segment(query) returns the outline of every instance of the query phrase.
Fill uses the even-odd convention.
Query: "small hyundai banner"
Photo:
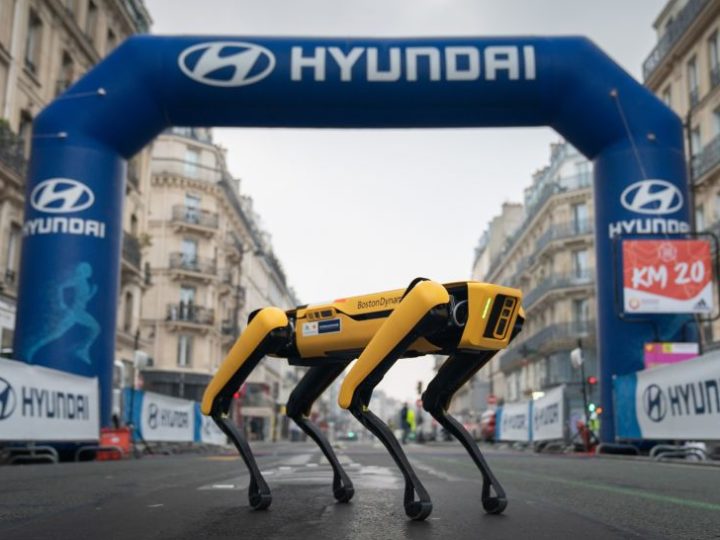
[[[624,312],[629,314],[638,313],[696,313],[707,314],[713,312],[712,268],[710,243],[706,240],[664,240],[626,240],[622,241],[623,267],[623,284]]]
[[[206,416],[201,414],[200,404],[196,402],[195,405],[195,442],[199,442],[207,444],[224,445],[227,443],[227,437],[220,429],[211,417]]]
[[[532,410],[532,437],[534,441],[555,440],[561,440],[565,438],[565,409],[564,405],[565,387],[561,385],[545,393],[543,397],[534,400]]]
[[[97,378],[83,377],[52,369],[36,366],[13,360],[0,359],[0,440],[19,441],[94,441],[99,439],[99,395]]]
[[[616,424],[619,437],[631,439],[687,439],[720,440],[720,352],[714,352],[680,363],[642,371],[615,379]]]
[[[141,410],[140,427],[142,435],[146,441],[189,442],[194,441],[194,402],[162,395],[150,392],[143,392]]]
[[[516,403],[506,404],[498,409],[496,424],[497,428],[496,439],[502,441],[514,441],[529,442],[531,438],[530,426],[531,428],[530,415],[531,402],[526,401],[521,403]]]

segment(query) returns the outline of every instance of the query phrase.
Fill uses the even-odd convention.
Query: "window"
[[[716,221],[720,221],[720,192],[715,193],[715,219]]]
[[[573,321],[578,322],[584,322],[589,320],[590,318],[589,300],[586,298],[581,299],[573,299]]]
[[[198,245],[195,239],[184,238],[181,244],[181,248],[182,260],[183,266],[194,266],[197,262],[197,257]]]
[[[28,28],[26,39],[25,58],[25,66],[32,74],[37,75],[41,56],[42,22],[36,12],[31,9],[29,13]]]
[[[198,150],[190,148],[186,149],[185,166],[185,175],[192,177],[197,177],[198,169],[197,165],[198,165],[200,158],[200,154]]]
[[[91,40],[94,42],[96,34],[96,30],[98,18],[98,9],[96,4],[91,0],[89,0],[85,28],[85,32]]]
[[[198,196],[190,194],[186,194],[185,198],[186,214],[186,220],[191,223],[199,223],[200,207],[201,198]]]
[[[65,91],[70,85],[74,78],[74,62],[68,51],[63,51],[60,69],[56,86],[56,95],[58,95]]]
[[[133,296],[131,292],[126,292],[124,302],[123,325],[123,331],[129,334],[132,330],[133,313],[134,303]]]
[[[24,152],[25,157],[29,159],[32,139],[32,123],[33,121],[32,116],[29,112],[25,110],[21,112],[18,133],[23,142]]]
[[[10,284],[15,284],[19,261],[19,257],[21,237],[21,228],[18,224],[13,223],[10,228],[6,256],[7,256],[6,260],[5,281]]]
[[[699,102],[699,82],[696,58],[694,56],[687,64],[687,80],[689,96],[689,104],[691,108]]]
[[[713,111],[713,120],[714,130],[715,136],[716,136],[720,135],[720,106]]]
[[[576,250],[572,252],[573,268],[573,273],[574,277],[586,277],[588,273],[589,263],[589,253],[587,249],[581,250]]]
[[[194,303],[196,291],[195,287],[182,285],[180,289],[180,301],[184,303]]]
[[[137,237],[139,228],[137,214],[133,213],[130,218],[130,231],[133,236]]]
[[[588,227],[588,207],[586,203],[578,203],[572,205],[573,225],[576,233],[582,233],[587,231]]]
[[[180,367],[190,367],[192,363],[192,336],[184,334],[180,334],[178,337],[177,365]]]
[[[662,93],[662,99],[665,104],[669,107],[672,107],[672,96],[671,87],[669,84],[664,90]]]
[[[112,29],[108,29],[106,40],[106,54],[109,54],[117,45],[117,37]]]
[[[720,42],[718,36],[718,31],[715,31],[708,40],[708,52],[711,84],[713,88],[719,84],[720,84]]]
[[[701,136],[701,132],[699,124],[691,130],[691,142],[690,140],[691,148],[691,155],[693,158],[697,156],[702,149]]]
[[[701,206],[697,206],[695,212],[695,230],[700,231],[705,230],[705,223],[704,208]]]

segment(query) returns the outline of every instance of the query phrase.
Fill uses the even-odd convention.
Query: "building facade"
[[[643,64],[644,84],[659,97],[683,119],[686,131],[686,151],[690,158],[689,179],[693,205],[695,230],[699,232],[707,231],[720,235],[720,2],[709,0],[670,0],[664,7],[653,24],[657,34],[657,43]],[[705,348],[720,346],[720,322],[702,324],[702,336]]]
[[[152,365],[142,370],[143,386],[146,390],[199,401],[207,384],[244,327],[251,311],[269,305],[287,308],[295,306],[294,293],[288,288],[282,267],[273,253],[269,236],[260,227],[250,199],[240,194],[239,181],[232,178],[225,167],[225,151],[213,143],[210,130],[198,128],[172,128],[153,142],[149,186],[146,192],[146,239],[144,243],[148,269],[142,303],[141,339],[151,344]],[[292,385],[297,379],[294,368],[288,368],[285,361],[265,358],[238,393],[235,414],[238,419],[247,419],[246,431],[257,439],[273,435],[279,407],[286,400]]]
[[[51,101],[57,97],[92,66],[129,36],[149,29],[151,20],[142,0],[1,0],[0,6],[0,341],[7,354],[11,354],[17,292],[17,281],[22,233],[26,166],[30,148],[33,118]],[[124,227],[127,233],[123,243],[123,299],[129,289],[141,287],[139,247],[130,233],[134,230],[138,235],[140,224],[133,225],[132,216],[141,216],[141,193],[137,174],[129,173],[127,185],[128,202],[125,206]],[[124,348],[132,340],[124,330],[137,326],[139,319],[138,303],[128,308],[133,317],[131,324],[119,323],[118,356],[128,356]],[[137,163],[147,160],[147,154],[138,156]]]
[[[492,222],[483,236],[477,251],[473,279],[517,287],[522,290],[526,321],[522,332],[509,348],[499,353],[480,373],[475,385],[482,386],[482,377],[488,377],[490,392],[500,401],[512,402],[527,399],[559,384],[567,384],[571,394],[571,405],[578,416],[582,411],[580,396],[580,375],[570,365],[570,351],[579,346],[583,349],[586,361],[586,375],[597,375],[595,331],[595,291],[592,170],[591,163],[565,142],[552,145],[549,165],[534,173],[532,183],[525,191],[521,219],[517,206],[505,206],[501,215]]]

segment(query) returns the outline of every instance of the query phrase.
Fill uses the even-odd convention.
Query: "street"
[[[480,505],[481,477],[459,444],[407,445],[408,456],[433,499],[433,512],[425,522],[410,522],[402,511],[403,480],[388,454],[377,443],[343,443],[338,453],[355,486],[355,496],[349,505],[336,504],[331,493],[331,471],[315,446],[308,443],[254,444],[255,454],[274,495],[269,511],[259,512],[248,510],[247,489],[249,479],[243,463],[232,454],[213,455],[150,456],[139,460],[4,467],[0,469],[0,536],[3,540],[42,538],[246,538],[280,539],[329,538],[487,538],[720,538],[720,467],[579,456],[557,456],[485,448],[489,461],[508,494],[509,505],[502,516],[486,516]]]

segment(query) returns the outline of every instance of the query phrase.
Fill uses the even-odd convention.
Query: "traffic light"
[[[597,377],[593,375],[587,377],[587,383],[592,386],[597,384],[598,382],[598,377]]]

